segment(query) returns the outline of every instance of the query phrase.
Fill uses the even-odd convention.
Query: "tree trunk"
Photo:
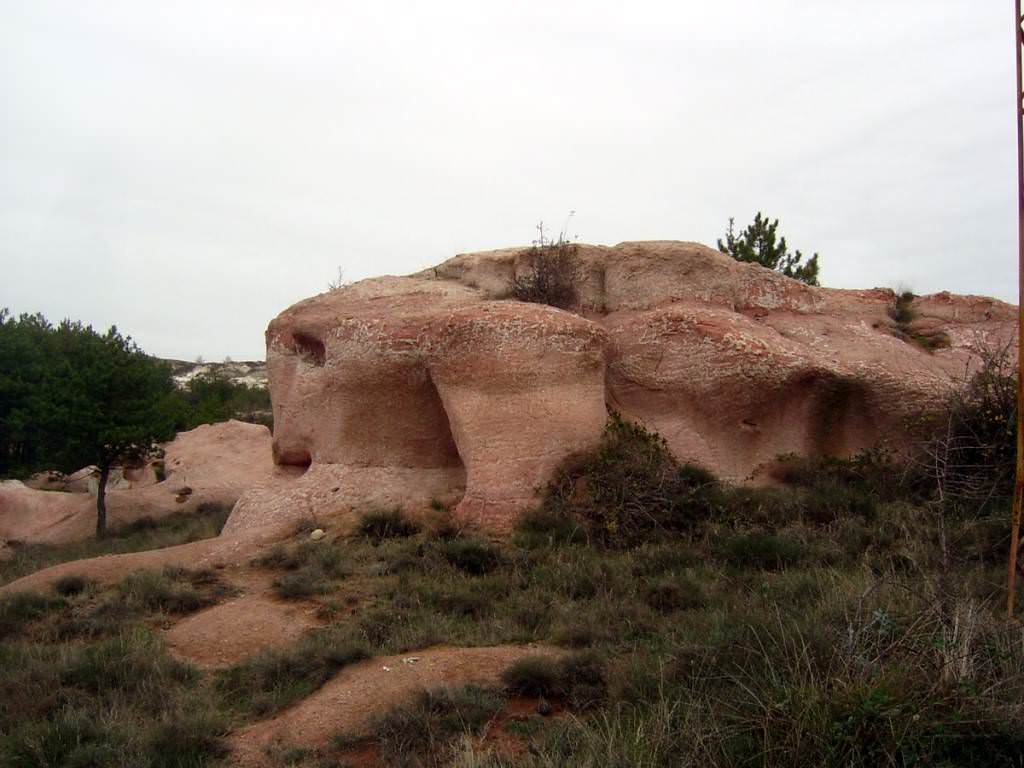
[[[106,534],[106,504],[105,497],[106,487],[110,473],[110,465],[104,462],[100,467],[100,473],[97,494],[97,511],[96,538],[104,538]]]

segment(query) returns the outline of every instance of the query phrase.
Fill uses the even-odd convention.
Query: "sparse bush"
[[[419,532],[419,526],[404,516],[399,509],[371,512],[364,514],[360,519],[357,529],[357,533],[377,544],[391,538],[403,538],[412,536]]]
[[[539,227],[540,239],[523,254],[528,264],[528,271],[523,275],[513,277],[512,297],[520,301],[545,304],[562,309],[571,309],[579,303],[578,290],[583,277],[577,254],[577,245],[565,239],[564,232],[554,241],[545,238],[543,223]]]
[[[927,438],[921,444],[918,465],[936,497],[942,499],[948,510],[976,516],[987,511],[990,504],[1003,502],[1011,497],[1013,492],[1016,449],[1017,374],[1015,362],[1008,347],[978,355],[973,373],[965,377],[952,392],[938,417],[928,421],[923,428]]]

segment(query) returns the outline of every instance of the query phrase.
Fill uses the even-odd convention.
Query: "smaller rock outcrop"
[[[178,435],[164,446],[164,457],[142,468],[119,471],[107,494],[108,520],[112,528],[145,517],[158,518],[177,511],[194,511],[204,504],[232,507],[243,492],[269,479],[277,472],[271,458],[271,434],[265,426],[229,421],[214,425],[204,425]],[[57,543],[87,538],[94,535],[96,514],[95,483],[88,468],[65,477],[45,473],[37,477],[32,484],[9,480],[0,484],[0,540],[34,543]],[[39,485],[60,490],[41,490]]]

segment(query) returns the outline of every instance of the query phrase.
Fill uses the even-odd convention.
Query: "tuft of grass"
[[[501,676],[501,680],[509,691],[513,694],[532,697],[553,697],[559,694],[561,681],[560,668],[556,660],[550,656],[525,656],[505,669]]]
[[[502,559],[501,551],[494,545],[489,542],[480,539],[466,538],[457,538],[439,543],[439,550],[449,564],[461,571],[477,577],[491,572],[500,566]]]
[[[582,520],[573,518],[564,510],[552,509],[547,505],[528,511],[517,520],[513,541],[518,545],[528,548],[535,548],[543,546],[556,546],[585,543],[587,536]]]
[[[670,579],[662,578],[647,585],[643,590],[643,602],[654,610],[664,613],[682,610],[690,610],[704,608],[707,602],[703,587],[693,579],[687,578]]]
[[[45,616],[51,612],[65,605],[65,601],[34,592],[19,592],[0,598],[0,640],[20,633],[29,625]]]
[[[187,614],[216,603],[225,596],[233,594],[234,590],[221,583],[215,572],[208,570],[195,571],[177,567],[166,567],[162,571],[150,570],[140,570],[130,574],[116,585],[116,592],[119,599],[117,603],[107,603],[104,609],[115,613],[119,610],[142,613],[158,611],[174,614]]]
[[[419,526],[404,516],[400,509],[369,512],[361,517],[356,529],[357,534],[377,544],[392,538],[404,538],[412,536],[419,532]]]
[[[308,634],[301,642],[289,649],[265,651],[251,658],[217,673],[214,684],[223,706],[249,716],[262,716],[274,713],[295,701],[312,693],[344,667],[369,657],[370,653],[366,645],[353,639],[346,634],[325,630]]]
[[[91,585],[91,581],[82,576],[76,575],[68,575],[58,579],[53,586],[56,593],[62,596],[68,597],[77,595],[85,591]]]
[[[458,688],[441,688],[423,691],[410,703],[396,707],[377,719],[373,726],[373,733],[381,748],[382,757],[391,765],[443,765],[450,757],[453,744],[464,735],[477,735],[506,705],[505,695],[499,690],[475,684],[469,684]]]
[[[735,534],[724,538],[716,546],[716,553],[726,562],[736,567],[769,570],[780,570],[801,565],[810,554],[807,546],[802,542],[789,536],[766,533]]]
[[[337,581],[347,574],[342,554],[339,548],[334,544],[321,540],[276,545],[254,561],[257,565],[285,572],[273,581],[275,592],[279,597],[289,600],[303,599],[328,593]]]
[[[556,659],[544,656],[527,656],[510,665],[502,674],[502,681],[511,693],[526,696],[560,699],[564,699],[577,709],[589,709],[605,700],[607,693],[607,679],[604,659],[596,652],[589,651],[569,655]]]

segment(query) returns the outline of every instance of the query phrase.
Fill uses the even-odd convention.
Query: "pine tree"
[[[730,218],[725,242],[718,240],[718,249],[739,261],[756,263],[810,285],[819,286],[818,278],[819,268],[817,252],[803,264],[803,254],[798,250],[792,253],[788,252],[786,238],[777,236],[778,218],[773,221],[758,212],[753,223],[736,236],[734,226],[734,218]]]
[[[143,461],[160,443],[173,437],[179,404],[169,366],[146,354],[128,337],[121,335],[114,326],[103,335],[77,322],[65,321],[54,328],[40,315],[11,318],[6,311],[0,310],[0,467],[0,472],[24,473],[44,468],[70,471],[92,463],[99,469],[96,535],[103,536],[106,531],[106,486],[113,466]]]

